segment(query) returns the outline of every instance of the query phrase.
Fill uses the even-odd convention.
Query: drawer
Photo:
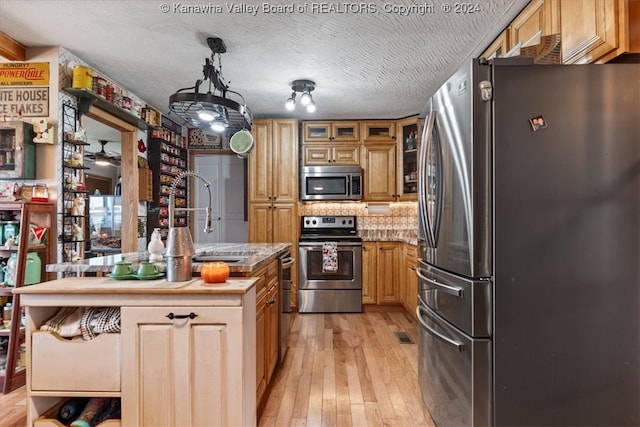
[[[425,304],[443,318],[472,337],[490,337],[492,333],[492,311],[491,282],[487,280],[473,280],[451,274],[420,261],[420,267],[416,270],[419,281],[419,294]]]
[[[32,334],[31,343],[31,390],[38,391],[120,391],[121,339],[120,334],[104,333],[89,341],[64,339],[53,333],[45,331],[38,331]]]

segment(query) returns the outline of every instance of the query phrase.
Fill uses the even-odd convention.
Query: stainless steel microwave
[[[300,178],[300,200],[305,201],[323,201],[362,200],[362,168],[355,166],[312,166],[312,167],[302,167]]]

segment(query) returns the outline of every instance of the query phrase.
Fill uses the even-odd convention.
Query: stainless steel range
[[[356,216],[302,216],[301,221],[301,234],[299,240],[299,313],[319,313],[362,312],[362,239],[357,236]]]

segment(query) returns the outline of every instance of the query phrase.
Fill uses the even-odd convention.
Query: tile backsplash
[[[301,204],[299,209],[300,215],[353,215],[357,216],[359,235],[366,240],[397,240],[414,241],[417,237],[417,228],[418,222],[416,202],[401,202],[388,204],[388,211],[383,214],[370,214],[366,202],[319,202]]]

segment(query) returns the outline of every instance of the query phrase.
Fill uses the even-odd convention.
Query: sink
[[[237,256],[231,255],[196,255],[192,258],[194,262],[214,262],[218,261],[225,262],[229,264],[235,264],[247,262],[248,256],[236,255]]]

